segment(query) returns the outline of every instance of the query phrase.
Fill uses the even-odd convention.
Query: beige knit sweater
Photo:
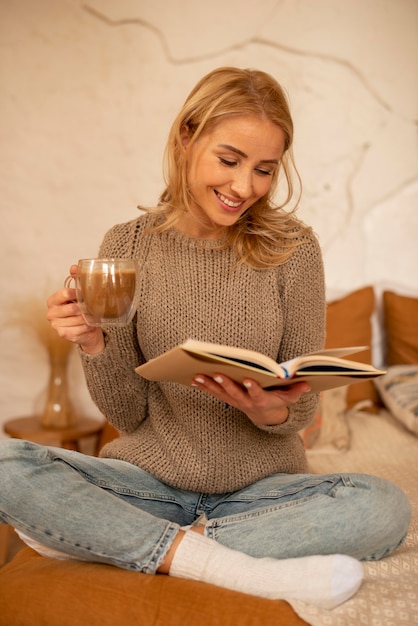
[[[179,488],[208,493],[221,493],[234,491],[275,472],[298,473],[307,471],[305,452],[297,432],[309,423],[314,414],[317,398],[314,394],[306,394],[290,410],[289,418],[283,425],[258,428],[241,412],[196,389],[172,383],[147,382],[135,373],[134,368],[189,338],[238,346],[260,351],[280,361],[321,348],[323,343],[325,302],[322,258],[317,240],[312,236],[311,241],[299,247],[284,265],[267,270],[255,270],[245,265],[237,268],[235,254],[230,250],[214,249],[214,242],[193,239],[174,229],[161,234],[148,235],[144,232],[151,219],[148,213],[133,221],[115,226],[106,235],[100,250],[100,256],[137,257],[142,268],[137,316],[130,326],[108,330],[104,352],[91,356],[81,353],[87,382],[93,399],[105,416],[121,433],[121,437],[104,447],[102,456],[121,459],[137,465],[167,483]]]

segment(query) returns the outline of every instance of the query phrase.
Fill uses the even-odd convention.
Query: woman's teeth
[[[219,198],[223,203],[232,208],[238,208],[242,203],[242,201],[234,202],[228,199],[224,196],[221,194],[217,192],[217,194]]]

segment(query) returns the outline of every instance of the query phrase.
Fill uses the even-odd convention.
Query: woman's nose
[[[236,195],[241,198],[246,198],[250,196],[252,192],[252,172],[248,171],[244,169],[237,169],[234,173],[233,179],[231,183],[231,191]]]

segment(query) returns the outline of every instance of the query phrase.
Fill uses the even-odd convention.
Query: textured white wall
[[[416,65],[418,57],[418,3],[414,0],[266,0],[213,0],[209,3],[197,0],[87,0],[0,0],[0,210],[1,214],[0,423],[13,416],[28,414],[41,405],[48,374],[46,355],[34,336],[8,323],[12,305],[23,299],[41,299],[61,285],[70,264],[81,257],[94,256],[103,234],[113,223],[134,218],[137,204],[154,204],[162,187],[161,158],[169,125],[189,90],[204,73],[224,64],[261,68],[275,75],[288,91],[296,125],[295,153],[305,187],[300,215],[316,229],[323,247],[329,289],[346,291],[367,284],[395,283],[407,291],[418,292],[418,193],[416,135],[418,92]],[[73,399],[78,409],[90,415],[98,415],[87,394],[76,354],[71,367]]]

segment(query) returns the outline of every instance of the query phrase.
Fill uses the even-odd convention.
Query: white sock
[[[350,598],[360,587],[363,577],[363,568],[360,562],[350,556],[340,555],[312,556],[280,560],[271,558],[255,558],[228,548],[205,536],[190,531],[185,534],[174,555],[169,574],[173,576],[205,582],[233,590],[270,599],[297,600],[330,610]]]

